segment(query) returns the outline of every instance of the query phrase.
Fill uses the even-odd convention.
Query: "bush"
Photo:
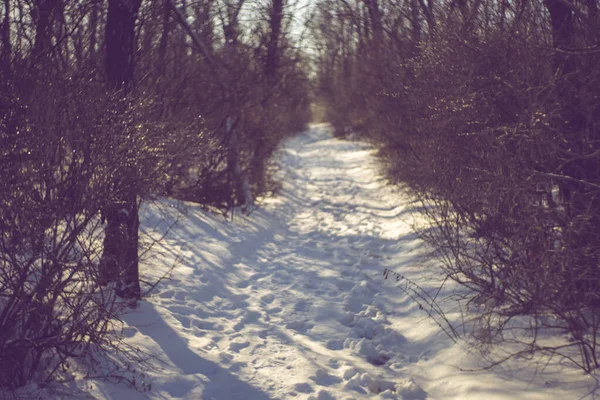
[[[598,52],[551,48],[549,15],[527,7],[510,19],[511,29],[481,15],[464,3],[462,16],[453,10],[437,14],[436,35],[417,43],[399,39],[402,51],[394,51],[392,38],[386,38],[386,51],[367,55],[367,61],[356,63],[355,79],[360,82],[342,104],[329,100],[330,114],[349,116],[336,127],[361,132],[380,147],[380,156],[385,160],[389,179],[408,186],[422,202],[431,228],[423,236],[436,249],[448,277],[470,289],[464,299],[475,343],[484,346],[512,342],[510,357],[539,353],[564,355],[588,372],[599,367],[597,342],[600,325],[600,200],[600,149],[598,140],[600,80],[596,66],[600,59]],[[573,42],[582,47],[589,45],[586,24],[572,31]],[[542,335],[551,332],[568,335],[563,344],[544,343]],[[385,67],[374,73],[375,60]]]
[[[105,88],[91,80],[74,76],[60,77],[25,69],[14,75],[2,100],[6,105],[0,118],[0,135],[3,141],[0,162],[0,387],[17,388],[31,381],[48,382],[65,371],[71,359],[112,347],[113,321],[125,304],[116,299],[114,286],[104,287],[99,284],[99,267],[104,231],[100,217],[118,194],[120,184],[114,180],[124,168],[144,169],[152,157],[149,131],[137,122],[134,112],[120,113],[112,110],[128,106],[110,96],[101,94]]]

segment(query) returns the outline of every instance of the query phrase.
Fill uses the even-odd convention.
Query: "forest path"
[[[143,273],[159,275],[177,260],[171,279],[161,282],[152,295],[125,317],[125,339],[161,360],[156,369],[137,374],[137,382],[150,382],[153,390],[141,393],[100,382],[91,390],[97,398],[216,399],[363,399],[376,398],[423,400],[427,398],[517,399],[571,398],[552,385],[529,380],[529,373],[504,371],[501,376],[487,371],[464,373],[452,365],[471,359],[460,346],[454,346],[396,284],[382,279],[383,268],[395,269],[416,280],[423,275],[421,256],[425,250],[410,225],[419,213],[405,194],[388,186],[381,174],[371,145],[332,138],[329,125],[315,125],[308,131],[286,141],[278,155],[282,190],[248,217],[237,217],[232,223],[202,210],[194,205],[165,201],[146,207],[142,215],[143,229],[150,237],[161,238],[172,221],[176,223],[146,261]]]
[[[378,171],[371,147],[366,144],[333,139],[328,125],[320,125],[286,142],[279,155],[282,189],[278,195],[269,199],[248,218],[237,218],[234,223],[219,221],[191,206],[162,242],[165,266],[170,254],[179,254],[181,260],[173,275],[174,280],[163,284],[155,296],[126,318],[133,341],[152,341],[163,350],[173,367],[182,371],[176,383],[170,381],[173,377],[154,377],[155,387],[167,398],[247,399],[262,398],[307,398],[330,399],[379,397],[400,398],[401,394],[412,394],[414,399],[425,399],[425,394],[401,370],[407,362],[417,361],[420,355],[407,355],[403,348],[407,340],[386,320],[391,304],[385,297],[382,273],[387,261],[398,252],[398,239],[404,235],[405,257],[418,251],[418,241],[410,232],[410,227],[396,216],[405,206],[392,207],[381,195],[386,183]],[[157,236],[163,234],[154,210],[150,210],[145,226],[152,226],[155,218]]]

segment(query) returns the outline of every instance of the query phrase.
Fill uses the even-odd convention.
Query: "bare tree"
[[[34,60],[47,54],[51,47],[51,43],[52,35],[51,36],[52,18],[54,17],[59,5],[59,0],[36,0],[32,15],[36,25],[34,44],[32,51],[32,55]]]
[[[11,41],[10,26],[11,21],[10,18],[10,11],[11,9],[10,0],[4,0],[3,15],[2,23],[1,28],[1,36],[2,50],[0,53],[0,70],[4,77],[8,77],[10,69],[10,61],[12,49]]]
[[[139,299],[141,295],[139,279],[138,252],[138,237],[139,219],[138,214],[139,172],[136,166],[132,165],[115,178],[114,187],[114,200],[104,211],[107,222],[105,231],[104,250],[101,263],[101,282],[105,284],[111,281],[119,280],[120,286],[118,292],[121,296],[131,299]],[[142,0],[110,0],[109,4],[106,27],[106,69],[109,86],[118,93],[126,96],[132,88],[133,82],[133,59],[135,39],[134,34],[135,23]]]

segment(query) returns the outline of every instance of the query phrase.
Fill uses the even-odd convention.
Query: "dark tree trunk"
[[[89,50],[88,57],[89,61],[92,66],[96,65],[97,55],[96,47],[97,45],[97,31],[99,15],[100,11],[100,7],[102,0],[93,0],[90,14],[89,31]]]
[[[72,46],[68,44],[73,41],[73,35],[68,33],[69,29],[65,15],[65,5],[63,1],[59,1],[55,11],[55,17],[57,22],[55,30],[55,34],[57,38],[57,42],[55,51],[60,61],[62,71],[66,71],[69,67],[69,64],[72,58],[70,50]]]
[[[0,72],[2,75],[4,81],[7,81],[10,73],[10,65],[12,49],[11,45],[10,30],[10,0],[4,0],[4,16],[2,21],[1,30],[1,36],[2,50],[0,53]]]
[[[427,5],[424,0],[418,0],[427,21],[428,28],[429,40],[431,40],[435,37],[436,27],[436,22],[434,13],[433,8],[433,0],[427,0]]]
[[[167,66],[167,48],[171,26],[171,10],[169,0],[165,0],[163,7],[163,27],[159,47],[159,51],[158,55],[159,57],[158,64],[159,62],[158,70],[159,80],[163,80],[165,78]]]
[[[265,71],[267,77],[273,77],[276,75],[279,61],[279,43],[280,39],[283,15],[283,8],[284,4],[283,0],[273,0],[272,8],[271,8],[269,24],[270,24],[270,35],[267,47],[267,57]]]
[[[370,19],[371,26],[373,38],[374,46],[378,47],[381,46],[383,38],[383,29],[381,19],[381,14],[378,0],[364,0],[367,7]]]
[[[100,283],[104,285],[113,282],[117,282],[117,294],[123,298],[134,299],[140,299],[141,291],[139,283],[138,254],[138,230],[139,226],[138,207],[136,191],[129,187],[126,192],[115,197],[119,198],[112,202],[104,212],[107,223],[100,266]],[[127,178],[116,184],[126,187]]]
[[[500,12],[499,19],[499,28],[501,32],[505,32],[506,20],[506,14],[508,2],[508,0],[500,0],[500,9],[499,14]]]
[[[104,246],[100,268],[100,283],[105,284],[111,281],[118,281],[117,294],[124,298],[139,299],[141,295],[139,281],[138,258],[138,237],[139,219],[138,215],[137,184],[139,180],[134,169],[126,171],[114,182],[115,199],[105,211],[106,223]],[[106,27],[106,72],[109,86],[113,90],[126,95],[133,83],[133,61],[135,37],[135,23],[142,0],[109,0],[109,4]]]
[[[563,74],[567,74],[573,71],[574,67],[573,58],[574,57],[562,51],[573,47],[574,37],[574,15],[572,5],[566,0],[547,0],[545,3],[551,18],[553,45],[557,50],[554,58],[556,68],[561,69]]]
[[[36,27],[36,32],[32,52],[32,56],[34,60],[44,56],[50,50],[52,41],[51,29],[52,25],[52,18],[55,10],[59,4],[59,0],[36,0],[32,14]]]
[[[165,82],[167,75],[167,66],[168,62],[167,55],[167,49],[169,41],[169,38],[172,26],[171,11],[170,0],[164,0],[162,10],[162,29],[158,51],[158,61],[156,83],[156,93],[160,106],[160,115],[165,116],[169,111],[166,107],[166,102],[164,101],[166,90],[166,86]]]
[[[578,109],[579,100],[579,81],[576,73],[576,56],[568,50],[575,47],[574,14],[574,6],[567,0],[546,0],[545,5],[550,13],[553,43],[555,50],[553,61],[556,74],[560,78],[557,83],[557,93],[563,110],[560,117],[561,129],[565,135],[577,141],[585,124],[585,118]]]
[[[271,98],[274,88],[277,84],[277,80],[280,52],[280,41],[284,7],[284,0],[273,0],[271,8],[269,12],[269,22],[270,32],[267,47],[267,55],[265,65],[265,75],[271,88],[262,103],[266,105]],[[271,152],[269,141],[265,134],[264,130],[258,129],[254,138],[254,152],[252,166],[252,179],[259,193],[263,192],[265,188],[266,170],[266,159]]]
[[[411,0],[411,27],[412,45],[412,49],[413,55],[417,55],[419,51],[419,47],[421,40],[421,25],[419,8],[418,4],[418,0]]]
[[[207,49],[207,50],[211,56],[214,50],[213,46],[214,44],[214,40],[213,38],[214,34],[213,30],[214,28],[211,14],[211,10],[214,0],[204,0],[204,1],[195,5],[195,15],[196,25],[198,30],[201,34]]]
[[[576,56],[568,50],[575,47],[574,14],[574,8],[568,0],[546,0],[545,5],[550,13],[553,43],[555,50],[553,61],[556,72],[556,76],[560,78],[557,83],[557,93],[560,98],[558,103],[562,105],[562,111],[559,120],[563,134],[570,139],[578,141],[585,124],[585,118],[578,109],[579,100],[579,83],[576,71]],[[577,179],[582,178],[578,175]]]
[[[106,28],[106,72],[109,85],[115,90],[124,90],[126,94],[133,82],[133,69],[134,65],[133,61],[135,38],[135,23],[139,9],[141,4],[141,0],[109,0]]]
[[[597,5],[598,0],[587,0],[588,17],[588,21],[587,25],[591,39],[593,45],[597,45],[600,39],[600,30],[598,14],[598,3]]]
[[[240,153],[239,142],[241,126],[241,117],[233,93],[235,89],[236,82],[229,79],[227,86],[233,100],[229,106],[228,115],[225,121],[228,153],[227,160],[227,167],[231,177],[233,198],[236,204],[241,205],[243,209],[247,209],[254,201],[250,189],[248,176],[242,168],[240,161]],[[227,24],[223,27],[225,40],[225,51],[226,63],[233,72],[236,67],[236,62],[238,55],[239,25],[239,15],[245,0],[238,0],[234,3],[230,3],[227,9]]]
[[[600,231],[600,200],[593,185],[599,185],[598,173],[600,165],[597,157],[585,157],[584,154],[594,153],[600,150],[593,126],[595,117],[583,105],[589,99],[583,99],[581,93],[585,84],[581,77],[590,72],[580,70],[586,65],[578,62],[578,55],[570,50],[577,47],[575,27],[575,8],[571,2],[566,0],[545,0],[551,19],[553,45],[555,49],[554,66],[558,77],[556,95],[560,110],[554,126],[560,130],[565,153],[579,154],[563,161],[560,173],[569,178],[560,182],[560,188],[569,224],[570,234],[565,236],[570,242],[569,248],[577,249],[577,255],[570,267],[576,293],[597,293],[600,288],[598,261],[598,257],[592,249],[597,248]],[[597,298],[581,298],[585,305],[596,308],[599,306]]]

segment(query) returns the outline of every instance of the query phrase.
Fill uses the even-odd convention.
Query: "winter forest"
[[[600,337],[600,20],[598,0],[0,0],[0,398],[14,399],[386,399],[592,399],[599,397]]]

